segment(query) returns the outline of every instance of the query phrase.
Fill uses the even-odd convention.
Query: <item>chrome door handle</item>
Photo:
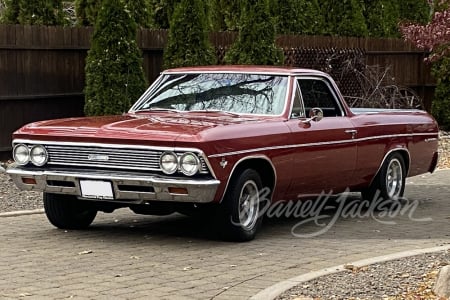
[[[352,139],[354,139],[357,133],[357,130],[353,129],[347,129],[349,130],[345,130],[345,133],[351,134],[352,135]]]

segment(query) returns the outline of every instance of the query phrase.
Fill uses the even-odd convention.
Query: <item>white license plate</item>
[[[103,199],[114,199],[112,186],[111,182],[104,181],[84,180],[80,180],[80,184],[82,197],[88,198]]]

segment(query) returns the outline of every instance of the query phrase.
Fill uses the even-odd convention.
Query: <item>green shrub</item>
[[[332,35],[342,36],[361,37],[367,36],[368,34],[366,22],[363,13],[363,7],[364,3],[360,0],[342,0],[338,1],[330,0],[319,0],[320,7],[326,23],[326,32]]]
[[[147,86],[143,70],[141,53],[136,42],[136,35],[137,25],[132,15],[125,9],[126,5],[123,0],[103,0],[96,21],[90,50],[88,52],[86,67],[85,110],[86,115],[100,115],[119,114],[128,110],[133,102],[142,94]]]
[[[75,8],[77,20],[78,24],[82,26],[93,26],[95,23],[97,12],[101,3],[101,1],[95,0],[75,0]]]
[[[38,25],[63,25],[66,21],[62,7],[62,0],[36,0],[32,1],[26,0],[5,0],[5,9],[2,15],[1,20],[2,23],[11,24]]]
[[[441,128],[448,130],[450,130],[450,57],[445,57],[439,61],[434,64],[433,71],[434,75],[437,79],[437,86],[435,90],[434,98],[432,104],[432,113],[438,122]]]
[[[5,2],[4,1],[5,7],[1,17],[0,22],[6,24],[18,24],[19,22],[18,18],[19,12],[19,4],[17,0],[7,0]]]
[[[238,29],[241,10],[241,0],[209,0],[211,8],[210,10],[211,16],[212,30],[217,31],[237,31]]]
[[[275,28],[273,19],[271,17],[267,0],[247,0],[243,6],[240,22],[239,33],[237,40],[226,53],[225,57],[225,61],[230,64],[245,64],[268,65],[281,65],[284,61],[282,49],[278,48],[275,44]]]
[[[430,6],[427,0],[396,0],[401,7],[400,12],[400,21],[407,21],[411,22],[424,24],[428,22],[430,18]],[[433,2],[439,2],[438,0]]]
[[[171,20],[167,45],[164,51],[163,59],[165,68],[169,68],[186,66],[210,65],[216,63],[216,58],[214,50],[209,41],[208,36],[204,2],[201,0],[181,0],[181,2],[176,6]]]
[[[400,37],[400,32],[398,26],[400,15],[399,5],[395,1],[389,0],[365,0],[365,14],[368,30],[369,36],[374,37]]]
[[[275,21],[276,32],[279,34],[322,34],[324,31],[325,22],[321,12],[319,4],[317,0],[271,0],[270,5],[271,13]]]

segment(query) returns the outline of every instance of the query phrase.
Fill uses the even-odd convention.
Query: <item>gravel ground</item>
[[[318,300],[325,299],[362,299],[366,300],[377,299],[394,300],[407,299],[411,300],[428,299],[436,299],[445,300],[442,298],[438,298],[432,291],[433,286],[439,269],[443,266],[450,264],[450,250],[441,252],[410,257],[360,268],[356,268],[350,265],[346,266],[347,270],[336,274],[321,277],[304,283],[289,290],[277,298],[277,300],[310,299]]]
[[[12,181],[7,174],[0,172],[0,213],[4,212],[8,212],[22,210],[31,210],[41,208],[43,207],[42,198],[42,193],[38,192],[31,192],[21,191],[14,185]]]

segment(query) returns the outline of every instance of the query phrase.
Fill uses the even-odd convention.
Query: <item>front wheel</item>
[[[370,187],[363,191],[362,192],[363,199],[370,200],[377,200],[374,198],[380,198],[384,200],[397,200],[403,196],[405,188],[406,174],[405,162],[402,156],[398,153],[391,153],[386,159],[379,172],[374,179]]]
[[[261,202],[259,194],[262,188],[262,182],[259,174],[254,169],[247,169],[231,180],[223,201],[219,209],[219,217],[221,233],[225,239],[237,241],[248,241],[254,239],[255,236],[262,223]]]
[[[63,229],[85,229],[92,223],[96,216],[97,210],[89,203],[85,201],[79,200],[75,196],[65,195],[44,193],[43,197],[44,203],[44,209],[49,222],[56,227]]]

